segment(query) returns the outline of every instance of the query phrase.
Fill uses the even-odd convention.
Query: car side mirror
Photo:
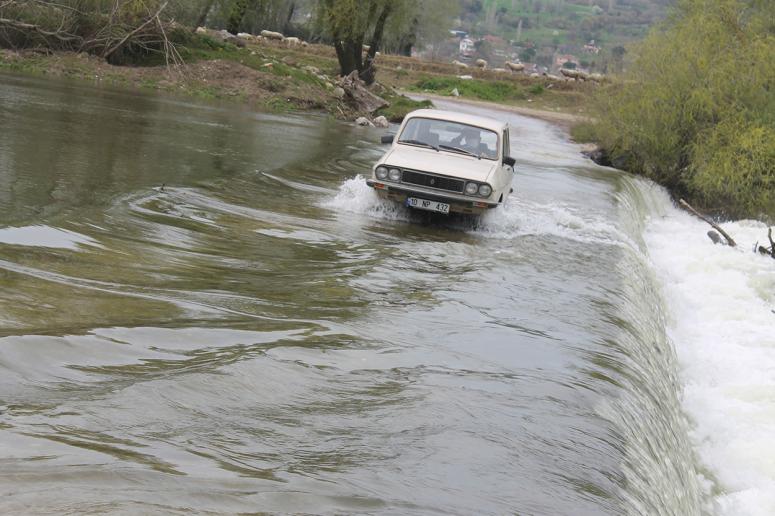
[[[386,135],[381,136],[381,143],[384,144],[392,144],[394,140],[395,136],[390,134]]]
[[[515,158],[509,156],[505,156],[503,160],[503,164],[508,166],[513,167],[515,166],[516,162]]]

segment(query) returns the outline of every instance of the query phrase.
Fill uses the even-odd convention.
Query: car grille
[[[402,182],[437,189],[460,193],[464,191],[465,181],[454,179],[431,175],[413,171],[404,170],[402,174]]]

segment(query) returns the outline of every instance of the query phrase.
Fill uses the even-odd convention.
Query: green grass
[[[400,123],[408,113],[417,109],[433,107],[432,102],[427,100],[421,101],[415,101],[403,95],[396,95],[385,98],[390,102],[390,106],[382,109],[377,112],[377,115],[385,116],[389,121],[396,123]]]
[[[524,87],[515,83],[504,81],[465,80],[454,77],[424,77],[411,87],[416,91],[428,91],[443,95],[451,95],[453,90],[457,89],[460,95],[464,97],[494,102],[501,102],[527,99],[528,95]]]

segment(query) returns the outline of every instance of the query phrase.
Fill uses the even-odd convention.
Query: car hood
[[[498,165],[497,161],[476,158],[460,154],[404,145],[397,145],[381,160],[381,164],[388,166],[411,169],[413,170],[477,181],[487,181],[489,175]]]

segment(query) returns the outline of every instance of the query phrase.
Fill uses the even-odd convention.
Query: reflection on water
[[[0,511],[73,511],[490,513],[561,514],[698,513],[700,501],[683,421],[678,411],[673,359],[637,233],[627,225],[636,217],[631,180],[588,165],[562,136],[542,123],[514,117],[520,160],[514,200],[479,223],[431,220],[378,201],[359,177],[380,154],[376,132],[344,125],[321,116],[272,116],[79,86],[3,77],[0,93],[0,285]]]

